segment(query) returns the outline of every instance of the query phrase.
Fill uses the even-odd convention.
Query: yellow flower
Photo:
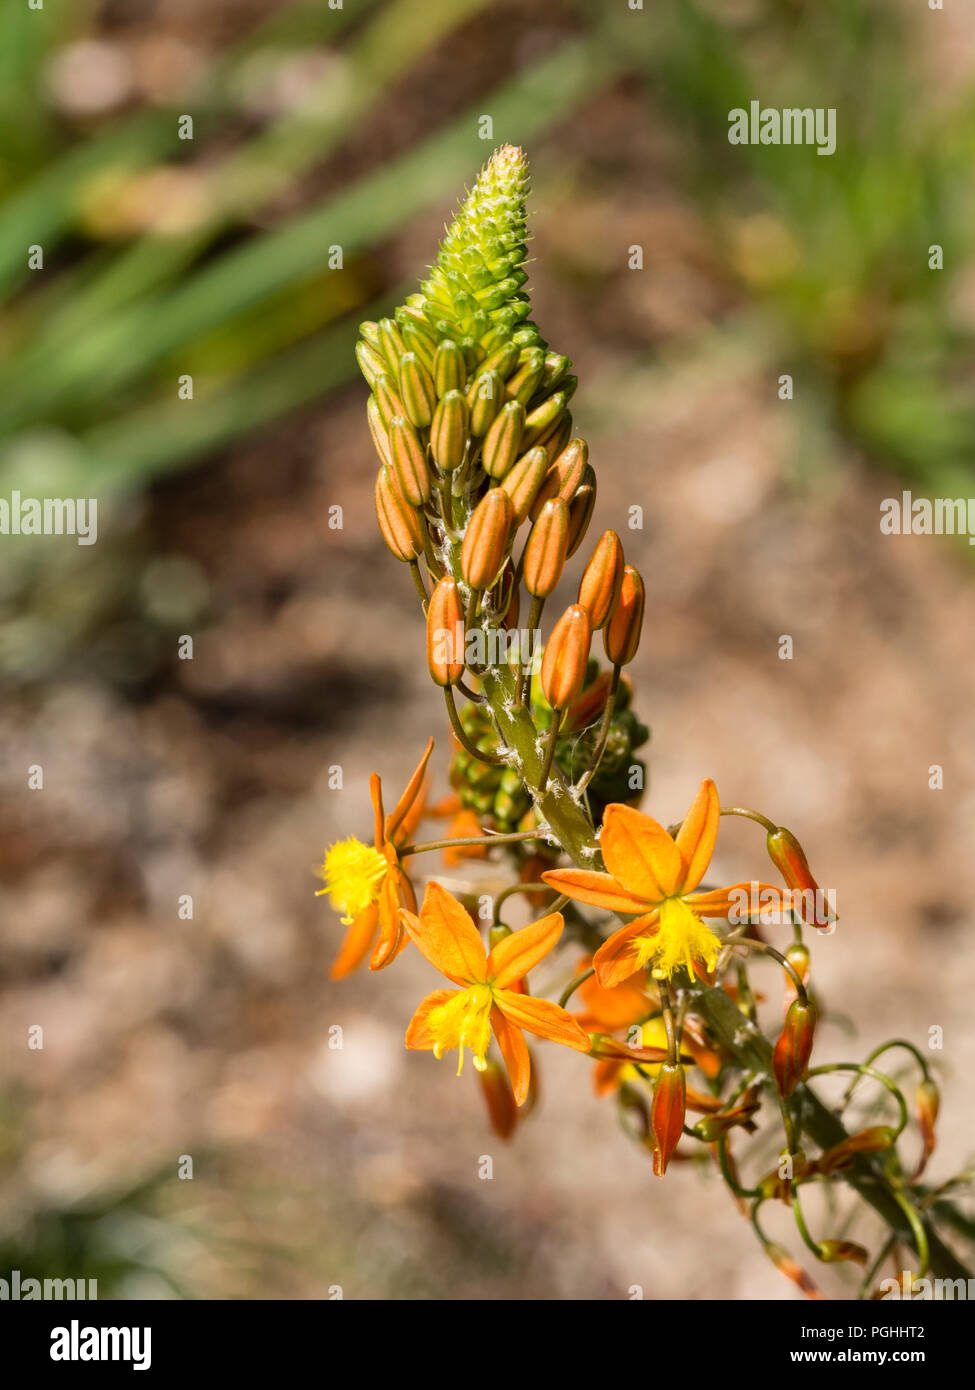
[[[608,874],[575,869],[548,871],[541,876],[547,883],[574,899],[623,914],[641,914],[609,937],[592,958],[600,985],[611,989],[650,963],[653,978],[666,980],[683,967],[690,973],[714,971],[722,942],[701,919],[705,917],[725,918],[741,895],[757,890],[781,900],[781,891],[764,884],[736,884],[729,888],[694,893],[710,863],[718,830],[720,807],[716,787],[710,779],[703,781],[675,839],[654,819],[620,803],[606,807],[600,842]]]
[[[388,866],[385,856],[375,849],[351,837],[332,846],[326,851],[323,865],[317,870],[327,886],[316,891],[316,895],[328,894],[332,908],[340,913],[343,925],[351,925],[356,917],[378,899]]]
[[[326,851],[324,862],[314,871],[327,885],[315,895],[329,894],[332,907],[343,914],[341,920],[349,928],[330,971],[331,979],[342,979],[358,966],[371,950],[370,969],[377,970],[389,964],[408,941],[399,922],[400,909],[415,910],[416,902],[411,883],[400,862],[399,852],[423,814],[423,787],[427,764],[434,744],[432,738],[391,815],[384,815],[381,781],[375,772],[369,782],[375,820],[374,847],[370,847],[353,837],[337,843]]]
[[[446,1050],[458,1048],[460,1075],[466,1046],[471,1049],[475,1069],[483,1073],[488,1065],[486,1053],[493,1032],[507,1068],[516,1105],[522,1105],[530,1092],[531,1064],[524,1031],[588,1053],[591,1040],[569,1013],[554,1003],[525,994],[522,982],[526,974],[554,948],[563,930],[562,914],[554,913],[505,937],[488,955],[478,931],[460,902],[435,882],[428,883],[419,916],[404,910],[400,915],[408,932],[423,955],[459,988],[435,990],[420,1002],[406,1033],[407,1048],[433,1051],[438,1060]]]

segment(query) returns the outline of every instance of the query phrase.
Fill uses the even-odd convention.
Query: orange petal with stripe
[[[381,888],[377,908],[380,931],[379,938],[370,961],[370,970],[379,970],[390,964],[403,949],[407,941],[400,915],[404,909],[412,913],[416,908],[415,895],[409,878],[389,852],[390,866]]]
[[[593,956],[593,963],[598,981],[603,988],[612,989],[632,975],[646,963],[646,955],[641,962],[639,947],[634,944],[635,937],[653,935],[657,928],[659,913],[655,910],[619,929],[606,940]]]
[[[606,808],[600,839],[600,847],[607,868],[614,878],[630,892],[648,903],[655,903],[675,892],[680,881],[684,866],[680,850],[665,828],[651,817],[622,804],[614,803]]]
[[[590,1039],[571,1015],[555,1003],[507,990],[500,990],[495,993],[495,1002],[509,1022],[540,1037],[554,1041],[587,1053],[590,1048]]]
[[[766,911],[782,912],[787,909],[786,895],[788,890],[756,881],[738,883],[728,887],[704,893],[690,895],[685,898],[686,904],[701,916],[727,918],[733,909],[736,915],[735,920],[743,922],[750,917]]]
[[[516,1104],[520,1107],[528,1096],[531,1078],[531,1063],[528,1047],[520,1028],[508,1021],[501,1009],[494,1007],[491,1012],[491,1024],[507,1069]]]
[[[376,934],[378,923],[378,904],[372,903],[356,916],[346,933],[339,951],[330,968],[329,974],[331,979],[338,980],[346,977],[366,958]]]
[[[610,1059],[604,1059],[597,1062],[594,1069],[593,1082],[594,1091],[597,1096],[605,1096],[617,1088],[624,1065],[621,1061]]]
[[[646,901],[629,892],[609,874],[576,869],[549,870],[541,875],[545,882],[571,898],[612,911],[627,913],[644,913],[648,905]]]
[[[404,913],[402,919],[407,931],[423,955],[448,978],[459,984],[484,982],[486,975],[487,956],[482,940],[469,915],[458,900],[434,881],[427,884],[419,918]]]
[[[428,762],[434,746],[434,740],[430,737],[427,747],[394,809],[386,820],[385,835],[386,839],[392,839],[418,796],[422,785]]]
[[[677,834],[675,842],[682,857],[684,868],[680,889],[686,893],[696,888],[704,876],[713,854],[720,818],[720,804],[716,787],[712,780],[704,779]]]
[[[407,1028],[405,1041],[407,1048],[415,1050],[433,1050],[438,1039],[429,1030],[429,1016],[433,1010],[441,1007],[461,991],[446,989],[438,989],[427,995],[418,1006]]]
[[[503,938],[492,950],[487,960],[487,976],[497,989],[508,989],[522,978],[552,950],[562,933],[564,923],[562,913],[553,913]]]

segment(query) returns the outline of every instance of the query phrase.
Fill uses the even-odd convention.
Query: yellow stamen
[[[377,900],[388,869],[387,860],[378,851],[354,838],[333,844],[326,852],[324,862],[315,871],[325,882],[325,888],[316,891],[316,895],[329,894],[332,907],[341,913],[343,924],[350,925],[356,916]]]
[[[439,1060],[445,1051],[457,1047],[459,1051],[458,1076],[462,1072],[465,1046],[471,1048],[475,1070],[482,1071],[486,1069],[486,1054],[490,1039],[490,1014],[492,1003],[492,991],[487,984],[479,984],[454,994],[444,1003],[432,1009],[428,1019],[428,1028],[435,1040],[434,1053]]]
[[[653,934],[635,938],[633,944],[641,966],[652,960],[652,976],[661,980],[669,979],[678,970],[684,968],[692,975],[695,961],[701,963],[708,972],[714,970],[721,947],[721,942],[698,915],[680,898],[668,898],[660,904],[658,926]]]

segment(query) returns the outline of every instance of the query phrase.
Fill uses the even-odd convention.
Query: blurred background
[[[971,1146],[975,754],[975,571],[964,539],[881,536],[880,502],[906,488],[930,497],[973,493],[975,26],[961,7],[869,0],[553,0],[292,0],[50,0],[0,10],[0,496],[98,496],[98,543],[3,536],[0,581],[2,937],[0,941],[0,1275],[96,1277],[105,1297],[348,1297],[545,1299],[645,1297],[794,1298],[713,1176],[677,1166],[660,1184],[592,1090],[586,1062],[540,1045],[541,1104],[507,1147],[490,1134],[474,1075],[402,1049],[403,1027],[434,975],[413,951],[382,975],[328,982],[342,928],[313,888],[324,844],[341,835],[369,836],[368,773],[397,794],[433,731],[438,796],[447,791],[444,710],[421,662],[422,628],[410,579],[381,545],[372,512],[374,459],[352,352],[357,322],[390,311],[422,276],[456,200],[496,143],[523,143],[533,165],[533,318],[582,379],[572,410],[600,477],[594,533],[617,528],[651,593],[635,706],[652,728],[650,811],[677,820],[702,776],[798,832],[842,919],[836,935],[814,944],[814,975],[832,1012],[821,1033],[821,1056],[862,1055],[881,1038],[944,1029],[942,1142],[931,1175],[953,1172]],[[750,102],[837,108],[838,150],[728,145],[728,111]],[[722,832],[715,881],[763,874],[761,838],[744,822]],[[559,989],[575,963],[563,957],[548,978]],[[479,1155],[494,1156],[494,1179],[478,1179]],[[180,635],[194,636],[193,660],[177,659]],[[644,507],[644,530],[626,529],[631,506]]]

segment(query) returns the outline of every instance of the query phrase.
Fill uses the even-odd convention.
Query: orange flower
[[[781,902],[781,891],[764,884],[744,883],[702,893],[694,893],[711,860],[719,824],[720,806],[715,784],[707,778],[701,785],[675,839],[653,818],[619,803],[606,807],[600,842],[608,874],[572,868],[544,873],[544,880],[573,899],[620,913],[641,915],[611,935],[595,954],[594,963],[600,984],[611,989],[648,964],[655,979],[668,979],[680,968],[711,973],[715,967],[722,943],[701,919],[705,917],[727,918],[729,910],[761,893],[764,907],[772,899]]]
[[[653,1002],[647,995],[642,978],[632,978],[615,989],[604,989],[596,976],[591,976],[576,990],[584,1009],[574,1014],[581,1026],[589,1033],[615,1033],[645,1019],[653,1007]],[[577,964],[576,974],[582,973],[593,964],[592,957],[586,956]]]
[[[469,809],[462,809],[451,818],[447,830],[447,838],[471,838],[484,835],[484,831],[474,811]],[[444,864],[448,867],[456,867],[467,859],[486,859],[488,855],[488,848],[486,840],[484,845],[460,845],[447,847],[442,852]]]
[[[460,988],[435,990],[421,1002],[406,1032],[407,1048],[433,1051],[437,1057],[455,1046],[459,1051],[458,1075],[462,1069],[465,1046],[472,1049],[475,1069],[483,1072],[492,1030],[509,1073],[516,1104],[522,1105],[528,1094],[532,1068],[523,1030],[588,1053],[591,1041],[571,1015],[554,1003],[524,994],[516,988],[525,976],[556,944],[564,927],[562,915],[556,912],[502,939],[488,954],[471,918],[459,902],[436,882],[428,883],[419,916],[404,910],[400,915],[408,933],[427,960]]]
[[[315,895],[329,894],[332,906],[343,914],[342,920],[349,928],[330,970],[331,979],[343,979],[359,965],[374,945],[369,967],[375,971],[390,963],[406,943],[399,920],[400,909],[415,910],[416,900],[410,880],[401,865],[398,851],[408,840],[423,814],[423,785],[427,764],[434,745],[432,738],[391,815],[384,816],[381,780],[375,772],[370,779],[370,791],[375,817],[374,848],[350,838],[327,849],[323,864],[315,871],[327,885]]]

